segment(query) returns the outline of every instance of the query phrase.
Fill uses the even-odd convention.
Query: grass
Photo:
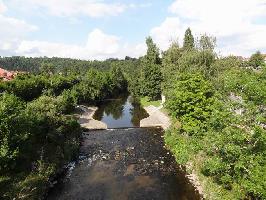
[[[150,101],[148,97],[142,97],[140,101],[142,106],[144,106],[144,107],[152,105],[156,107],[159,107],[161,103],[161,100],[154,101]]]

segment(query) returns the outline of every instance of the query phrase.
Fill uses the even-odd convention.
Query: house
[[[14,79],[15,75],[14,73],[6,70],[2,68],[0,68],[0,79],[4,81],[9,81],[13,79]]]

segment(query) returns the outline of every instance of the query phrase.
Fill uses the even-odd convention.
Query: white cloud
[[[73,17],[82,16],[97,17],[112,16],[116,16],[125,11],[128,7],[127,5],[118,3],[106,3],[101,0],[45,0],[26,0],[22,1],[18,0],[11,0],[16,3],[14,4],[18,7],[24,7],[25,10],[29,10],[36,9],[40,12],[47,12],[52,15],[56,16],[67,17]]]
[[[90,33],[89,34],[88,39],[86,47],[88,50],[90,54],[98,55],[101,54],[106,55],[110,55],[114,54],[118,51],[119,47],[119,38],[115,36],[111,35],[108,35],[104,33],[100,30],[99,29],[95,29]]]
[[[198,36],[202,33],[206,32],[217,37],[218,43],[218,49],[224,54],[239,54],[247,56],[257,50],[266,51],[266,42],[265,38],[266,32],[266,0],[199,0],[177,0],[169,6],[169,11],[176,16],[175,17],[167,18],[162,24],[151,31],[151,35],[159,41],[160,46],[164,49],[168,44],[168,40],[172,38],[173,34],[178,33],[179,40],[183,38],[184,32],[187,27],[191,27],[194,34]],[[256,23],[257,20],[264,21],[260,24]],[[173,31],[173,27],[178,30]]]
[[[29,56],[34,57],[43,56],[54,57],[52,56],[61,57],[71,58],[88,59],[92,59],[103,60],[109,58],[123,58],[127,55],[137,57],[144,54],[146,49],[144,44],[132,45],[122,44],[120,39],[116,36],[110,35],[104,33],[99,29],[95,29],[89,33],[87,42],[84,46],[74,45],[69,45],[60,43],[56,43],[41,41],[22,41],[18,48],[15,52],[19,55]]]
[[[1,40],[0,41],[0,55],[9,55],[9,54],[14,52],[17,47],[19,42],[29,33],[38,29],[36,26],[29,24],[23,20],[21,20],[3,15],[4,12],[7,11],[7,7],[4,5],[2,1],[0,1],[0,28],[1,26],[0,36]]]
[[[53,57],[53,56],[74,58],[87,59],[96,59],[101,60],[113,57],[116,58],[124,58],[127,54],[136,57],[144,54],[145,50],[145,44],[130,45],[123,43],[119,37],[112,35],[108,35],[99,29],[95,29],[88,34],[88,39],[84,43],[84,45],[71,45],[69,44],[27,39],[28,34],[39,29],[36,26],[29,24],[23,20],[5,16],[4,13],[7,9],[3,2],[0,0],[0,27],[2,27],[0,33],[0,55],[3,56],[17,55],[34,57],[43,56]],[[60,1],[62,0],[54,1],[41,1],[35,0],[35,6],[51,6],[57,3],[63,5],[59,8],[55,7],[51,12],[58,12],[59,15],[74,15],[79,11],[83,12],[84,15],[87,14],[91,16],[99,16],[103,14],[112,15],[121,11],[113,5],[109,7],[104,5],[103,3],[94,3],[91,1],[77,0],[80,4],[76,7],[72,7],[73,1]],[[73,19],[73,23],[78,23],[78,19],[74,17],[69,17]],[[29,2],[32,0],[26,0]]]
[[[0,14],[1,14],[7,11],[7,8],[4,3],[0,0]]]
[[[152,29],[150,33],[155,43],[158,44],[161,50],[167,50],[167,49],[173,41],[176,41],[184,33],[182,33],[184,29],[180,20],[178,17],[169,17],[165,19],[165,20],[161,25]]]

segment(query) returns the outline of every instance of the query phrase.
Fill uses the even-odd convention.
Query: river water
[[[109,102],[101,107],[98,115],[103,122],[108,122],[108,127],[113,129],[106,130],[85,132],[83,138],[81,147],[79,160],[72,164],[67,174],[49,193],[47,199],[52,200],[148,200],[196,200],[201,198],[188,181],[183,172],[179,170],[171,153],[164,148],[163,135],[163,130],[160,128],[136,128],[139,124],[139,120],[147,115],[139,105],[134,105],[133,101],[127,98],[124,102],[122,107],[118,106],[118,102]],[[114,110],[107,106],[108,104],[113,106]],[[125,128],[121,129],[121,127],[135,127],[133,128]],[[135,117],[133,113],[137,113]]]
[[[99,108],[96,112],[94,116],[94,119],[104,122],[107,126],[109,128],[120,128],[139,127],[140,123],[140,120],[145,118],[149,116],[146,112],[145,109],[142,108],[138,102],[134,100],[135,99],[130,96],[121,96],[121,97],[117,99],[107,100],[100,104]]]

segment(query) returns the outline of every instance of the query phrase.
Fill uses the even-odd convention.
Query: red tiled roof
[[[14,77],[14,73],[8,71],[2,68],[0,68],[0,78],[3,78],[5,80],[12,80]]]

